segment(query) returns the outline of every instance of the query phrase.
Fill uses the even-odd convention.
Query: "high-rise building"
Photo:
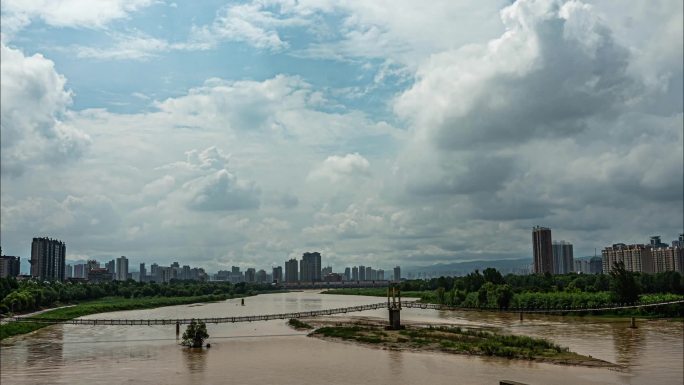
[[[583,259],[577,259],[573,261],[573,267],[572,271],[576,272],[577,273],[589,274],[590,272],[590,264],[589,260]],[[561,274],[563,273],[558,273]]]
[[[105,268],[106,268],[108,272],[114,276],[116,273],[116,264],[115,260],[111,260],[105,264]]]
[[[256,272],[256,274],[255,279],[257,283],[267,283],[267,274],[265,270],[261,269]]]
[[[350,281],[351,279],[351,268],[349,267],[345,267],[344,276],[344,280],[346,281]]]
[[[272,268],[272,281],[275,283],[282,283],[283,279],[283,271],[282,266],[277,266]]]
[[[533,271],[535,274],[554,273],[552,243],[551,230],[545,227],[535,226],[533,230],[532,238],[533,242],[533,250],[534,260]]]
[[[147,282],[147,272],[146,268],[145,263],[140,263],[139,268],[139,281],[142,282]]]
[[[377,280],[384,280],[384,270],[382,269],[378,269],[377,272]]]
[[[14,256],[8,256],[2,255],[0,258],[0,278],[13,277],[17,277],[20,273],[20,257]]]
[[[395,266],[393,270],[393,280],[397,282],[401,281],[401,270],[400,266]]]
[[[354,281],[358,281],[359,279],[359,270],[357,266],[354,266],[352,269],[352,280]]]
[[[293,283],[298,282],[299,278],[298,271],[298,262],[297,260],[293,258],[285,262],[285,281],[289,283]]]
[[[319,252],[305,252],[302,256],[300,263],[300,281],[305,282],[316,282],[321,281],[321,256]]]
[[[368,265],[365,269],[365,279],[369,281],[373,280],[373,269],[369,266]]]
[[[590,273],[593,274],[600,274],[603,272],[602,263],[602,258],[597,256],[590,258]]]
[[[622,243],[618,243],[606,248],[602,249],[602,269],[604,273],[609,273],[614,267],[616,263],[623,261],[626,271],[652,273],[656,270],[653,262],[653,249],[642,244],[638,244],[626,245]]]
[[[331,265],[326,267],[322,268],[321,273],[322,276],[333,273]]]
[[[76,278],[86,278],[87,276],[87,272],[86,265],[84,264],[76,264],[74,267],[74,272],[73,277]]]
[[[72,278],[74,277],[73,270],[73,266],[69,264],[68,263],[65,267],[66,269],[65,274],[66,278]]]
[[[567,274],[573,271],[575,271],[574,266],[573,245],[571,243],[564,241],[557,242],[553,241],[552,244],[553,264],[554,270],[554,274]]]
[[[121,257],[116,259],[116,280],[121,281],[126,281],[128,278],[128,260],[125,256],[121,256]]]
[[[159,283],[160,281],[161,283],[160,276],[159,265],[155,263],[154,262],[151,266],[150,271],[150,281]]]
[[[364,281],[367,279],[366,276],[366,267],[362,265],[361,264],[358,268],[358,280],[360,281]]]
[[[253,268],[248,268],[245,273],[245,281],[249,283],[251,283],[255,282],[256,278],[256,270]]]
[[[66,248],[65,243],[58,240],[54,240],[49,238],[33,238],[31,252],[31,275],[40,280],[54,280],[63,281],[65,278],[65,252]]]

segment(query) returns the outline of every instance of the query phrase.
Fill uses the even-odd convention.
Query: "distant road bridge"
[[[395,309],[406,308],[460,311],[466,310],[471,311],[493,311],[517,313],[534,313],[555,314],[599,312],[624,309],[644,308],[680,304],[684,304],[684,300],[646,304],[617,304],[606,307],[584,308],[528,309],[513,308],[507,309],[487,309],[456,307],[436,304],[422,303],[411,301],[401,301],[397,304],[387,302],[339,308],[301,312],[225,317],[166,319],[104,319],[84,318],[68,319],[33,317],[16,317],[7,319],[12,322],[58,324],[87,325],[95,326],[108,325],[142,326],[165,325],[178,325],[189,324],[194,320],[210,324],[246,322],[264,321],[280,319],[305,318],[374,310],[385,308]]]

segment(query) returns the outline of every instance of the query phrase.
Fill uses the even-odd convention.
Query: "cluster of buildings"
[[[213,280],[228,281],[235,283],[243,282],[266,283],[288,283],[292,284],[301,283],[330,282],[359,281],[382,281],[388,278],[397,281],[401,279],[401,270],[399,266],[394,267],[392,277],[385,277],[385,271],[381,269],[374,269],[369,266],[362,266],[346,267],[344,272],[333,272],[332,266],[322,267],[320,252],[304,252],[300,260],[293,258],[285,262],[284,266],[274,266],[270,274],[262,269],[257,271],[252,267],[243,272],[236,266],[232,266],[231,270],[221,270],[213,276]]]
[[[627,245],[623,243],[614,244],[602,250],[602,265],[604,271],[610,271],[616,263],[623,262],[626,270],[635,272],[656,273],[668,271],[677,271],[684,274],[684,234],[679,234],[678,239],[673,241],[670,245],[661,242],[661,236],[651,236],[649,244],[633,244]]]
[[[601,257],[596,256],[589,259],[574,259],[573,252],[573,245],[565,241],[552,242],[551,230],[545,227],[535,226],[532,231],[533,251],[533,273],[542,274],[546,273],[555,274],[566,274],[572,272],[591,274],[597,274],[611,271],[615,264],[620,261],[624,263],[626,270],[634,272],[656,273],[668,271],[677,271],[684,274],[684,234],[680,234],[678,240],[673,241],[670,245],[662,243],[660,236],[652,236],[649,244],[634,244],[628,245],[621,243],[615,244],[602,250]]]
[[[130,279],[139,282],[155,282],[160,283],[169,282],[172,280],[187,280],[204,281],[208,279],[208,276],[202,268],[192,268],[188,265],[181,266],[177,261],[168,266],[161,266],[155,263],[150,265],[149,274],[145,263],[139,263],[139,271],[129,272],[129,261],[127,257],[122,256],[114,260],[107,261],[102,267],[97,260],[88,260],[86,264],[66,265],[66,279],[80,279],[92,282],[124,281]]]
[[[536,274],[566,274],[574,272],[581,273],[599,274],[602,273],[600,258],[593,258],[590,260],[581,259],[575,260],[573,248],[573,244],[564,240],[556,241],[552,241],[551,229],[539,226],[535,226],[532,231],[533,253],[533,261],[532,272]]]

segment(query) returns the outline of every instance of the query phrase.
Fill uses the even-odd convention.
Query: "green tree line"
[[[265,284],[257,284],[220,282],[174,281],[167,283],[142,283],[131,280],[100,283],[42,282],[34,280],[24,280],[18,281],[12,277],[0,279],[0,314],[26,312],[58,305],[110,297],[136,298],[155,297],[186,297],[208,295],[244,295],[262,291],[268,291],[275,290],[272,286]]]
[[[400,286],[402,291],[421,292],[422,301],[454,306],[474,308],[499,309],[521,308],[528,309],[562,309],[607,307],[614,304],[653,303],[682,299],[684,284],[682,274],[672,271],[654,274],[635,273],[627,271],[622,264],[617,264],[610,274],[587,275],[583,274],[549,275],[503,275],[495,269],[488,268],[481,272],[477,271],[462,277],[441,277],[428,280],[410,280],[402,282]],[[653,309],[653,313],[682,316],[682,306],[674,305]],[[649,314],[650,310],[639,310],[644,314]]]

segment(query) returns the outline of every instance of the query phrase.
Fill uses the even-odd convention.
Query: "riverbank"
[[[376,348],[404,351],[420,351],[477,356],[488,356],[574,366],[607,368],[616,370],[623,369],[619,365],[588,356],[578,354],[544,339],[515,335],[506,335],[475,328],[467,328],[442,325],[426,326],[405,325],[403,330],[385,330],[385,322],[366,320],[361,322],[349,320],[341,323],[335,320],[310,320],[315,329],[309,336],[332,341],[343,341]]]
[[[538,310],[583,307],[598,307],[615,305],[611,302],[609,292],[598,292],[594,293],[584,292],[575,293],[555,292],[546,293],[525,292],[512,294],[507,308],[524,308],[530,310]],[[681,319],[684,315],[684,307],[680,304],[672,304],[654,307],[594,312],[578,313],[579,316],[596,315],[611,317],[670,318]],[[354,295],[380,297],[387,297],[387,288],[342,288],[323,291],[320,294],[345,295]],[[441,304],[452,304],[444,298],[440,301],[439,297],[435,291],[402,291],[401,296],[407,298],[419,298],[420,303]],[[670,301],[675,301],[684,299],[683,295],[667,293],[665,294],[644,294],[640,296],[638,303],[649,304]],[[466,299],[458,305],[458,301],[453,305],[464,309],[487,311],[498,311],[502,309],[490,304],[482,306],[477,306],[477,300]],[[471,298],[471,294],[477,295],[478,293],[470,293],[466,296]]]
[[[244,297],[242,296],[213,295],[204,295],[200,296],[176,297],[125,298],[121,297],[110,297],[78,303],[73,306],[62,307],[46,311],[36,315],[35,318],[48,319],[71,319],[93,314],[129,310],[145,309],[196,303],[221,301],[230,298]],[[51,324],[45,323],[13,322],[0,325],[0,340],[14,336],[31,332],[50,325]]]

